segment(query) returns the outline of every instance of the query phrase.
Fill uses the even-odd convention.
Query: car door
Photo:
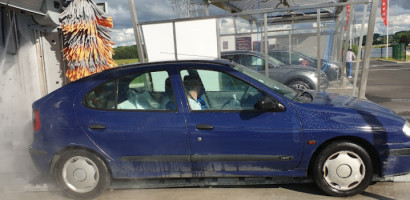
[[[78,106],[77,117],[85,132],[94,143],[104,152],[112,158],[117,167],[117,176],[158,176],[165,173],[185,172],[191,170],[189,159],[190,153],[189,138],[185,122],[185,118],[181,108],[176,102],[177,101],[168,71],[161,70],[136,73],[122,76],[117,79],[106,82],[90,90],[81,101],[84,106]],[[102,103],[95,103],[102,99],[106,101]]]
[[[181,98],[185,100],[188,130],[190,136],[192,171],[206,172],[249,173],[253,171],[283,172],[297,167],[301,159],[303,148],[303,136],[300,123],[296,113],[290,106],[284,112],[263,112],[254,109],[254,104],[262,97],[268,95],[256,87],[228,73],[205,69],[191,70],[181,70],[180,74],[182,80],[194,71],[198,74],[203,84],[203,95],[207,105],[205,110],[195,110],[191,109],[187,99],[191,96],[187,94]],[[233,74],[240,73],[230,69]]]

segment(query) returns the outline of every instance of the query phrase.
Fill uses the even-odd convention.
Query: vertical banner
[[[347,28],[349,21],[350,11],[351,5],[349,5],[351,4],[347,5],[346,9],[347,17],[345,29],[346,32]]]
[[[386,27],[388,25],[387,16],[387,9],[388,3],[387,1],[389,0],[382,0],[381,9],[381,16]]]

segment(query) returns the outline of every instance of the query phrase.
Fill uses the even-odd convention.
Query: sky
[[[135,39],[131,21],[130,13],[128,4],[128,0],[93,0],[97,3],[104,2],[108,2],[108,14],[113,17],[114,26],[111,37],[115,44],[115,46],[127,46],[135,44]],[[166,20],[179,18],[178,14],[173,8],[172,0],[134,0],[139,22]],[[390,5],[390,16],[389,35],[399,31],[405,31],[410,30],[410,4],[408,0],[391,0]],[[386,35],[386,28],[383,23],[380,12],[380,8],[381,0],[379,0],[378,10],[376,16],[375,33],[379,33],[382,35]],[[361,17],[363,12],[363,6],[356,6],[356,18],[355,23],[359,26],[361,22]],[[220,15],[226,12],[211,5],[210,10],[210,15]]]

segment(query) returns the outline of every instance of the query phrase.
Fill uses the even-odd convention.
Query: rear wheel
[[[326,193],[333,196],[350,196],[358,194],[365,190],[372,181],[373,173],[373,168],[371,159],[367,152],[360,146],[354,143],[346,142],[333,142],[322,150],[319,154],[314,163],[312,171],[313,173],[313,178],[317,186]]]
[[[87,199],[94,198],[100,195],[106,188],[110,183],[110,175],[107,166],[101,158],[90,152],[82,150],[71,150],[73,151],[68,151],[62,154],[55,167],[54,174],[57,184],[62,188],[64,193],[68,196],[77,199]]]

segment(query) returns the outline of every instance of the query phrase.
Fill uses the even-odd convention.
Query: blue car
[[[34,138],[30,148],[31,158],[41,172],[54,176],[64,193],[73,198],[95,198],[109,186],[112,179],[123,178],[179,178],[202,177],[311,177],[320,189],[328,194],[336,196],[348,196],[360,193],[370,184],[374,175],[389,176],[408,173],[410,169],[410,123],[391,111],[370,101],[334,94],[305,92],[294,90],[241,65],[222,60],[208,61],[177,61],[132,65],[108,70],[68,84],[33,103],[33,114]]]

